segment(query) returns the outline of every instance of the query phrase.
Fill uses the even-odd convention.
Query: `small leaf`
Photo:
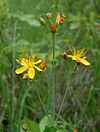
[[[49,121],[52,120],[51,114],[50,116],[49,114],[47,118],[47,116],[43,117],[43,118],[40,122],[39,124],[40,132],[44,132],[46,126],[52,125],[51,124],[51,122]],[[51,119],[49,120],[48,117]]]
[[[56,132],[68,132],[64,127],[64,126],[59,125],[61,126],[56,125],[58,126],[56,126],[57,130]]]
[[[58,66],[58,60],[56,59],[54,59],[51,63],[54,69],[55,68]]]
[[[57,129],[53,126],[49,126],[51,127],[46,127],[44,131],[45,132],[57,132]]]
[[[37,123],[28,119],[24,119],[26,120],[23,120],[23,122],[21,126],[20,132],[40,132],[39,129],[39,127]]]

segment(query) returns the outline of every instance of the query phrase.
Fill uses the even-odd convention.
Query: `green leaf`
[[[55,132],[69,132],[66,130],[58,130]]]
[[[57,129],[53,126],[49,126],[51,127],[46,127],[44,131],[45,132],[57,132]]]
[[[56,68],[58,65],[58,60],[56,59],[54,59],[51,63],[54,68]]]
[[[20,132],[40,132],[39,129],[39,127],[37,123],[28,119],[24,119],[26,120],[23,120],[23,122],[21,126]]]
[[[56,132],[68,132],[64,127],[64,126],[59,125],[58,127],[58,125],[56,126],[57,130]]]
[[[48,126],[51,125],[51,122],[49,121],[52,120],[52,118],[51,115],[48,115],[48,117],[47,116],[43,117],[43,119],[40,121],[40,123],[39,123],[40,132],[44,132],[46,126]],[[49,119],[48,118],[49,117]],[[49,120],[49,119],[51,119]]]
[[[62,128],[57,128],[57,131],[55,132],[68,132],[66,129]]]

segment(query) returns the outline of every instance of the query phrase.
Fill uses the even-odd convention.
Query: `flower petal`
[[[77,50],[75,49],[73,49],[73,55],[76,56],[77,54]]]
[[[42,60],[37,60],[39,61],[34,62],[34,64],[38,64],[42,62]]]
[[[86,60],[82,58],[77,59],[83,64],[89,66],[87,65],[91,65],[89,64],[91,63]]]
[[[35,74],[35,70],[32,66],[30,69],[29,67],[28,74],[30,79],[34,79]]]
[[[80,50],[78,50],[77,55],[80,59],[82,57],[85,56],[86,53],[84,49]]]
[[[16,70],[15,71],[16,74],[20,74],[26,71],[28,69],[26,67],[22,67]]]
[[[27,67],[28,60],[24,58],[22,58],[21,61],[21,65]]]
[[[39,71],[44,71],[38,67],[34,65],[33,64],[34,68],[35,68]]]

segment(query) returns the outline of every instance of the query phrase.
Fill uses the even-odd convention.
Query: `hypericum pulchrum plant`
[[[72,68],[70,65],[69,69],[69,73],[66,75],[68,76],[67,83],[67,87],[64,94],[60,107],[58,113],[55,112],[55,75],[55,68],[56,57],[55,55],[56,35],[59,31],[59,29],[65,21],[65,15],[60,13],[60,12],[58,9],[58,3],[57,1],[53,1],[55,2],[54,8],[55,6],[55,14],[53,14],[50,12],[46,13],[45,16],[46,17],[40,17],[39,20],[41,24],[41,25],[45,26],[50,33],[51,33],[52,37],[52,61],[51,65],[52,69],[51,86],[50,84],[52,93],[51,97],[52,97],[51,111],[52,117],[51,119],[50,114],[44,104],[41,97],[37,87],[37,82],[35,76],[38,71],[39,73],[44,71],[46,67],[46,61],[39,59],[38,58],[36,55],[29,57],[23,57],[19,59],[16,59],[17,63],[22,66],[14,71],[16,74],[20,74],[24,73],[23,78],[23,80],[27,80],[29,79],[33,80],[34,86],[36,89],[36,91],[42,106],[43,106],[44,111],[47,117],[50,122],[50,124],[44,128],[44,132],[57,132],[57,130],[61,130],[61,132],[67,132],[66,128],[58,124],[60,114],[63,108],[63,107],[66,97],[68,89],[71,83],[71,79],[70,78],[73,73],[75,73],[76,67],[78,65],[82,64],[86,66],[89,66],[90,64],[91,63],[86,60],[86,53],[84,49],[78,50],[74,48],[70,48],[71,54],[68,54],[68,53],[64,51],[61,55],[66,61],[66,65],[68,63],[68,59],[70,58],[76,62]],[[25,130],[23,131],[27,131],[26,127],[27,125],[25,124],[21,127]],[[76,126],[71,129],[73,132],[77,132]]]

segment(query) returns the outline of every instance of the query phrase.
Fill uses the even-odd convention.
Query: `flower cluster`
[[[38,59],[38,61],[36,55],[34,55],[34,56],[26,58],[20,58],[19,60],[15,60],[22,66],[16,70],[15,71],[16,74],[20,74],[27,71],[27,75],[26,72],[23,77],[24,81],[25,80],[29,79],[27,78],[34,79],[35,75],[35,70],[40,71],[38,72],[42,72],[45,68],[46,66],[46,62],[42,60]]]
[[[60,24],[61,26],[65,21],[65,15],[63,14],[62,16],[58,11],[56,14],[56,19],[53,18],[52,13],[47,13],[46,15],[46,19],[42,18],[44,17],[40,17],[40,19],[39,19],[42,25],[44,25],[48,28],[46,29],[50,29],[48,30],[54,33],[55,32],[56,32]]]

